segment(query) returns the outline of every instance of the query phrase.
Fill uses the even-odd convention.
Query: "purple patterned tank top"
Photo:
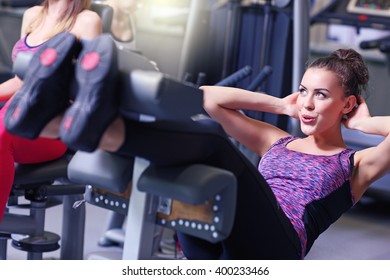
[[[290,136],[280,139],[274,143],[262,158],[259,164],[258,169],[265,179],[271,188],[279,204],[297,232],[301,241],[302,257],[306,255],[307,236],[305,224],[303,220],[306,206],[311,202],[320,200],[325,198],[349,181],[352,169],[350,161],[350,157],[354,152],[348,148],[337,154],[328,156],[314,155],[297,152],[288,149],[285,145],[298,138],[294,136]],[[349,190],[347,201],[354,203],[350,189]]]
[[[29,35],[28,33],[26,36],[25,36],[15,43],[15,44],[12,51],[12,61],[15,61],[16,57],[19,53],[20,52],[24,52],[29,51],[36,52],[43,43],[35,46],[31,46],[27,43],[27,39]]]

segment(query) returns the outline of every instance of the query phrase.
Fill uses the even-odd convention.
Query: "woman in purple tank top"
[[[212,118],[222,124],[226,132],[256,153],[262,158],[257,168],[269,186],[261,186],[271,189],[279,205],[295,230],[300,242],[300,258],[304,258],[310,249],[317,237],[360,199],[371,183],[390,171],[390,157],[384,156],[390,152],[390,117],[371,117],[366,103],[361,95],[367,85],[369,77],[368,70],[360,54],[352,49],[339,49],[327,56],[318,59],[309,64],[304,74],[298,91],[281,99],[268,95],[235,88],[207,86],[203,87],[205,108]],[[238,110],[253,110],[286,115],[299,120],[301,130],[307,137],[297,137],[267,123],[252,119],[238,112]],[[385,136],[384,141],[377,146],[358,151],[349,150],[342,137],[342,124],[348,129],[358,130],[365,133]],[[288,248],[275,246],[272,250],[261,256],[275,256],[275,250],[278,258],[288,258]],[[261,223],[265,213],[253,213],[261,218],[257,222]],[[265,227],[263,231],[274,230]],[[261,241],[257,248],[261,250]]]

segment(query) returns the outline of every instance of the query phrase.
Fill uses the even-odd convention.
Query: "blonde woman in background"
[[[105,0],[103,3],[108,5],[112,7],[114,12],[111,30],[114,40],[119,43],[119,47],[124,47],[126,46],[130,49],[135,49],[135,27],[134,14],[137,9],[137,0]]]

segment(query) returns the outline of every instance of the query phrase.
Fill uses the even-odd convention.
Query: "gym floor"
[[[374,200],[369,198],[363,198],[361,202],[355,206],[327,230],[315,243],[311,251],[306,258],[308,260],[390,260],[390,202]],[[121,259],[121,249],[117,247],[99,247],[98,241],[104,231],[105,223],[102,221],[107,214],[107,210],[88,204],[87,205],[87,211],[84,253],[85,259]],[[62,209],[60,205],[47,210],[46,223],[47,230],[60,234],[61,230],[61,223]],[[8,259],[19,260],[25,260],[27,255],[26,253],[15,249],[10,245],[8,247]],[[45,259],[59,259],[59,249],[57,251],[43,254]]]
[[[342,217],[325,232],[319,237],[306,259],[321,260],[390,260],[390,201],[380,201],[363,197],[361,201]]]

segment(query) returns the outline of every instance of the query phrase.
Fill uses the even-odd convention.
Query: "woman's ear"
[[[343,113],[346,114],[350,113],[355,107],[357,104],[357,100],[356,96],[352,95],[350,97],[349,95],[346,99],[345,105],[343,109]]]

